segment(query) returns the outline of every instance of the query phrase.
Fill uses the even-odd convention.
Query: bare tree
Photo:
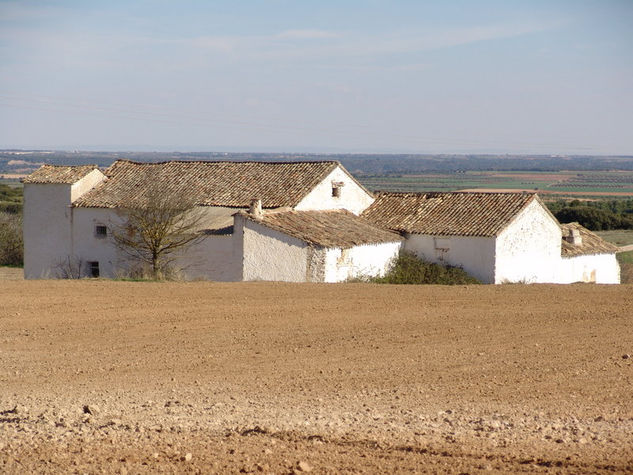
[[[121,224],[111,225],[111,234],[115,244],[125,255],[149,269],[152,278],[161,279],[168,276],[177,258],[191,246],[203,239],[200,229],[203,214],[193,199],[166,190],[150,189],[137,198],[130,206],[120,209],[119,214],[122,219]]]
[[[81,276],[86,274],[81,272],[85,264],[82,259],[76,256],[67,256],[66,258],[60,259],[55,263],[53,267],[56,271],[56,276],[63,279],[79,279],[83,277]]]

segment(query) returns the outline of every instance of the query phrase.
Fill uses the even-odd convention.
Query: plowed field
[[[467,473],[513,472],[584,473],[633,472],[633,286],[526,286],[520,285],[459,287],[242,283],[238,284],[83,281],[17,281],[0,281],[0,473],[202,473],[251,472],[270,473],[411,472]]]

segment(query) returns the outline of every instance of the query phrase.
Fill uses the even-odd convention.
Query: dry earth
[[[524,286],[520,285],[463,287],[287,284],[141,283],[98,281],[17,281],[0,281],[0,473],[207,473],[246,472],[282,473],[398,472],[471,473],[509,472],[588,473],[633,471],[633,286]]]

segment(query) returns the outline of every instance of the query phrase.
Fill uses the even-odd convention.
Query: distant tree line
[[[352,173],[358,175],[379,175],[406,174],[430,172],[457,173],[468,171],[559,171],[563,170],[592,171],[624,170],[633,171],[633,156],[561,156],[539,155],[432,154],[337,154],[297,153],[169,152],[94,152],[84,151],[76,152],[55,151],[48,153],[21,154],[18,159],[35,164],[40,163],[71,165],[95,164],[101,167],[107,167],[119,158],[143,162],[152,162],[174,160],[274,161],[276,162],[293,161],[338,160]],[[11,172],[13,168],[7,164],[16,158],[15,151],[0,150],[0,172]]]
[[[548,208],[556,217],[561,223],[577,222],[588,229],[597,231],[619,229],[633,229],[633,199],[627,199],[625,200],[611,200],[589,201],[585,202],[578,200],[567,201],[563,200],[547,203]]]

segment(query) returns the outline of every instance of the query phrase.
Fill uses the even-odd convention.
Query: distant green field
[[[21,188],[23,185],[20,181],[16,179],[12,179],[0,178],[0,185],[7,185],[14,188]]]
[[[607,231],[595,231],[595,233],[607,241],[620,246],[624,246],[633,244],[633,230],[611,230]],[[631,254],[631,262],[633,262],[633,253],[622,253],[625,254]]]
[[[526,190],[535,191],[545,194],[549,193],[581,197],[602,196],[633,196],[633,172],[607,172],[603,171],[589,172],[562,171],[558,172],[492,171],[471,171],[465,172],[444,174],[438,173],[403,175],[361,176],[360,181],[368,188],[372,190],[415,191],[453,191],[465,189],[506,190]]]

